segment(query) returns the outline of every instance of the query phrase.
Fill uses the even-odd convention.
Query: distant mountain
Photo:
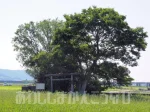
[[[18,81],[29,80],[33,80],[33,78],[27,74],[24,70],[14,70],[0,69],[0,81]]]

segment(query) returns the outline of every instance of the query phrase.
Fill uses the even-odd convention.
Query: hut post
[[[51,92],[53,92],[53,76],[51,76]]]
[[[71,92],[74,92],[73,83],[73,75],[71,75]]]

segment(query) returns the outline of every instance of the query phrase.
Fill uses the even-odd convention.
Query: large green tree
[[[75,61],[75,64],[79,67],[75,70],[82,75],[82,79],[80,89],[81,93],[83,93],[89,81],[94,78],[97,79],[104,78],[108,83],[111,79],[116,78],[120,84],[123,84],[123,81],[130,81],[130,77],[127,68],[122,66],[137,66],[137,61],[140,57],[140,51],[145,51],[147,44],[145,41],[145,39],[147,36],[142,27],[131,28],[126,21],[126,17],[120,14],[113,9],[108,8],[104,8],[90,7],[90,8],[81,10],[82,12],[64,16],[66,20],[64,28],[58,31],[55,36],[54,45],[60,45],[57,47],[57,51],[62,53],[66,56],[65,60],[69,57],[72,61]],[[112,74],[113,70],[115,70],[111,68],[115,68],[116,72]]]
[[[52,20],[48,19],[49,20],[45,20],[38,22],[33,22],[27,23],[20,25],[15,33],[15,36],[12,41],[14,48],[15,52],[16,50],[18,54],[17,56],[17,60],[24,66],[28,73],[29,73],[35,78],[39,78],[39,80],[43,73],[44,74],[48,73],[49,69],[52,66],[51,63],[47,63],[49,62],[48,56],[50,56],[46,54],[48,54],[52,51],[53,47],[52,45],[51,45],[54,38],[54,34],[57,29],[62,29],[60,28],[64,27],[64,22],[57,19]]]
[[[98,89],[101,85],[105,85],[105,87],[111,86],[111,80],[116,79],[119,85],[128,85],[133,80],[129,75],[130,71],[128,70],[127,66],[137,66],[137,61],[140,57],[140,52],[145,51],[147,44],[145,40],[147,36],[142,27],[131,28],[126,21],[126,17],[120,14],[113,9],[107,8],[103,8],[91,7],[87,9],[83,9],[82,12],[64,16],[66,21],[64,22],[57,20],[45,20],[37,23],[31,22],[26,24],[20,25],[16,32],[16,36],[13,38],[13,42],[14,48],[18,53],[18,59],[32,76],[42,82],[46,81],[43,78],[45,74],[52,73],[71,73],[76,72],[80,74],[80,78],[78,80],[79,90],[82,94],[86,88],[89,90],[93,88]],[[101,79],[102,83],[99,83]]]

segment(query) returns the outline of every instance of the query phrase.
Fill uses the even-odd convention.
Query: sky
[[[58,17],[59,19],[63,19],[63,15],[66,14],[72,14],[76,12],[79,13],[83,9],[87,8],[94,5],[95,6],[105,8],[113,8],[118,12],[121,14],[126,15],[127,19],[126,20],[130,26],[134,28],[140,26],[144,27],[145,31],[150,35],[150,6],[149,8],[150,1],[148,0],[0,0],[0,68],[5,69],[10,69],[14,70],[23,69],[20,65],[21,65],[16,59],[16,52],[13,51],[13,49],[11,41],[14,36],[15,36],[14,33],[17,29],[19,25],[33,21],[35,22],[40,21],[44,19],[54,19]],[[141,57],[138,61],[138,66],[136,67],[129,67],[131,74],[130,74],[135,80],[136,81],[150,81],[150,38],[147,38],[148,47],[147,47],[146,51],[141,53]]]

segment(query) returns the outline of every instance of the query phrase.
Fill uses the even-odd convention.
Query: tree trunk
[[[81,86],[79,92],[80,94],[84,94],[86,89],[87,84],[87,80],[85,80],[81,82]]]

